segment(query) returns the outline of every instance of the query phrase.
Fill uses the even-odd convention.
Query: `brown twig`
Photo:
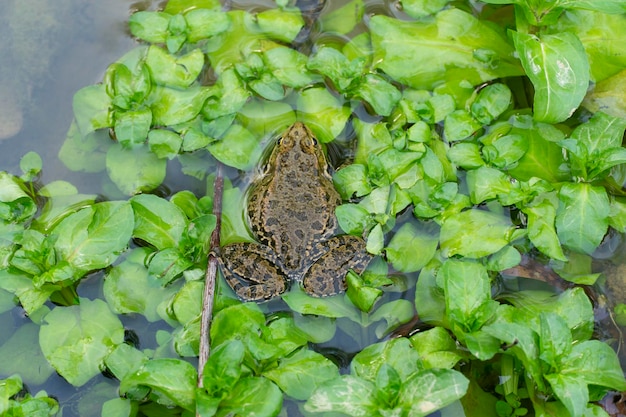
[[[205,278],[205,287],[203,297],[203,306],[201,320],[201,328],[199,354],[198,375],[198,387],[203,388],[202,377],[205,365],[208,359],[210,352],[210,327],[212,316],[216,277],[217,277],[217,259],[215,254],[220,245],[221,216],[223,187],[222,166],[218,161],[216,169],[216,175],[214,185],[213,213],[216,217],[216,223],[215,228],[211,235],[210,247]]]

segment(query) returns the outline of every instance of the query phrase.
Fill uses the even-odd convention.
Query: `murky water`
[[[95,0],[3,0],[0,16],[0,109],[0,169],[18,173],[19,159],[25,152],[36,150],[44,160],[43,182],[71,176],[56,156],[73,118],[72,103],[73,94],[80,88],[100,81],[107,66],[136,44],[127,34],[126,24],[133,2],[129,0],[111,0],[106,2]]]

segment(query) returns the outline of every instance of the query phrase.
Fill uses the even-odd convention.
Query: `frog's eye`
[[[306,136],[308,137],[303,138],[302,143],[305,147],[311,148],[317,146],[318,142],[316,138],[311,136]]]

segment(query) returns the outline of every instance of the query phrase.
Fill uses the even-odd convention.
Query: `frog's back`
[[[277,144],[268,162],[268,171],[253,186],[248,203],[248,213],[253,231],[262,244],[272,247],[280,257],[292,278],[300,278],[312,259],[319,255],[315,253],[317,244],[330,238],[337,231],[337,222],[334,212],[341,200],[332,183],[325,157],[315,138],[303,124],[297,123],[289,129]]]

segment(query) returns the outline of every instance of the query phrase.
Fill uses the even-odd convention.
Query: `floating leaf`
[[[45,317],[39,333],[39,344],[44,355],[50,364],[70,383],[75,386],[82,386],[93,377],[100,374],[103,361],[111,349],[124,341],[124,327],[117,317],[112,313],[104,301],[81,298],[79,305],[64,307],[57,306],[49,313]]]
[[[111,264],[122,250],[126,248],[130,239],[134,223],[131,206],[128,202],[102,202],[80,210],[64,219],[53,231],[57,237],[55,248],[63,259],[75,268],[82,271],[89,271],[103,268]]]

